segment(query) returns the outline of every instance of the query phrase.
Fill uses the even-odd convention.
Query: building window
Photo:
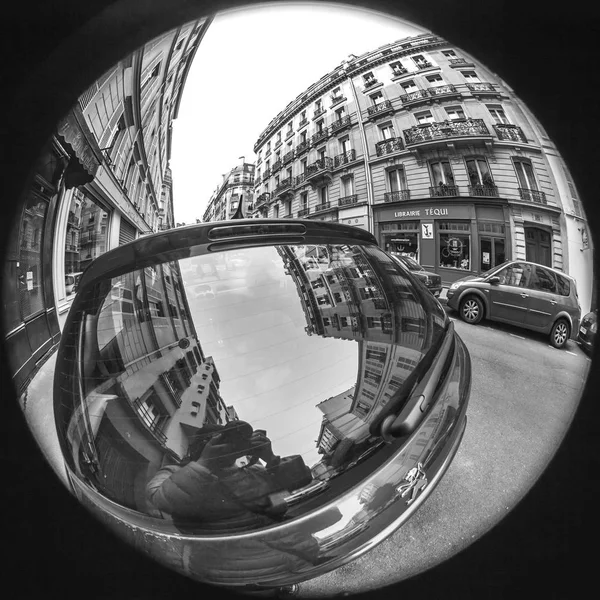
[[[435,85],[440,85],[444,83],[444,81],[441,75],[439,74],[434,74],[426,77],[427,80],[430,84]]]
[[[336,119],[337,121],[341,121],[345,115],[346,111],[346,107],[342,106],[335,111]]]
[[[401,167],[388,171],[388,179],[389,191],[393,192],[397,192],[401,191],[406,190],[406,183],[404,169]]]
[[[398,61],[390,64],[391,70],[392,68],[393,75],[397,76],[400,75],[405,74],[407,71],[403,64],[402,63]]]
[[[304,131],[300,134],[300,143],[303,144],[307,142],[307,133],[308,132]]]
[[[301,164],[301,174],[305,174],[307,169],[307,159],[302,159]]]
[[[442,51],[442,54],[447,57],[450,58],[456,58],[457,55],[456,54],[454,50],[444,50],[446,51]]]
[[[308,111],[304,110],[301,112],[301,116],[300,123],[303,123],[307,120],[306,113]]]
[[[276,144],[277,144],[281,143],[281,139],[282,135],[280,131],[279,133],[278,131],[276,139]]]
[[[538,188],[532,164],[528,161],[521,159],[512,159],[517,176],[520,188],[537,191]]]
[[[403,88],[404,92],[408,94],[413,93],[418,91],[419,89],[414,82],[413,80],[401,83],[401,87]]]
[[[324,130],[324,119],[320,119],[320,120],[316,122],[316,132],[319,133],[323,132]]]
[[[267,144],[266,148],[266,152],[267,154],[271,152],[271,141],[268,141]]]
[[[367,86],[372,85],[377,82],[372,72],[369,72],[363,75],[364,83]]]
[[[470,158],[465,160],[470,183],[473,186],[494,186],[494,182],[487,161],[483,158]]]
[[[341,179],[342,197],[348,197],[354,195],[354,180],[353,176],[349,176]]]
[[[279,218],[279,206],[280,205],[276,204],[274,206],[273,212],[274,210],[274,218]]]
[[[481,270],[488,270],[497,266],[505,262],[506,258],[505,226],[501,223],[485,222],[478,222],[479,237],[480,257],[480,266]]]
[[[419,70],[420,69],[427,68],[432,66],[430,62],[425,59],[423,55],[416,55],[411,58]]]
[[[345,154],[351,150],[351,148],[350,141],[348,136],[347,136],[342,139],[339,140],[340,147],[341,153]]]
[[[448,222],[438,222],[439,267],[458,269],[461,270],[471,270],[470,222],[446,221]]]
[[[506,124],[510,123],[503,109],[500,105],[486,105],[487,108],[495,124]]]
[[[446,107],[445,110],[449,119],[452,120],[463,119],[465,118],[465,114],[461,106],[453,106],[451,107]]]
[[[434,121],[434,118],[431,112],[432,111],[426,110],[428,111],[424,111],[417,113],[415,113],[415,118],[420,125],[430,123]]]
[[[395,138],[395,134],[393,126],[391,123],[386,123],[386,124],[379,126],[380,136],[381,140],[386,140],[390,139]]]
[[[287,133],[288,135],[292,133],[293,131],[293,124],[291,120],[287,125]]]
[[[308,192],[303,192],[301,195],[300,202],[301,200],[301,205],[302,209],[304,209],[308,208]]]
[[[466,80],[470,83],[477,83],[481,81],[475,71],[461,71],[462,74]]]
[[[380,92],[369,96],[373,106],[376,106],[384,100],[383,94]]]
[[[328,198],[328,187],[326,186],[322,186],[324,187],[319,188],[318,192],[319,202],[320,204],[324,204],[327,202]]]
[[[434,161],[429,163],[432,184],[435,186],[448,185],[454,185],[454,180],[452,170],[449,161],[445,160],[441,161]]]

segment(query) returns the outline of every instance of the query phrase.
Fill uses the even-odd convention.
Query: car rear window
[[[567,278],[557,274],[558,293],[563,296],[570,296],[570,282]]]

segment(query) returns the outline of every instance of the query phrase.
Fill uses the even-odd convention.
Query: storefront
[[[375,235],[381,246],[389,252],[411,256],[425,268],[439,274],[445,286],[461,278],[487,270],[511,258],[510,219],[507,203],[484,204],[466,203],[433,206],[421,203],[404,204],[400,207],[374,206]]]

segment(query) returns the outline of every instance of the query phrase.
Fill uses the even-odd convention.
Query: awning
[[[65,172],[65,184],[68,189],[91,182],[95,176],[100,165],[100,150],[92,134],[85,123],[82,113],[76,109],[72,109],[59,123],[57,129],[57,136],[66,146],[71,158]]]

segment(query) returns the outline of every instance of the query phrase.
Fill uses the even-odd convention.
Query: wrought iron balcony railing
[[[375,105],[368,107],[367,111],[370,118],[371,117],[383,114],[393,110],[392,104],[389,100],[385,100]]]
[[[472,92],[497,92],[493,84],[484,82],[478,82],[476,83],[470,83],[466,84],[468,89]]]
[[[345,206],[355,204],[358,202],[358,197],[357,193],[352,195],[346,196],[339,199],[338,204],[339,202],[339,206]]]
[[[299,143],[296,148],[296,156],[298,156],[302,154],[307,151],[310,147],[310,142],[307,140],[304,141]]]
[[[489,130],[482,119],[473,119],[469,118],[465,119],[450,120],[441,122],[433,122],[426,125],[415,126],[403,131],[407,145],[412,145],[417,143],[442,139],[455,137],[484,136],[490,136]]]
[[[256,202],[256,206],[258,207],[264,204],[270,200],[270,193],[268,192],[264,192],[257,197]]]
[[[279,159],[273,163],[272,168],[272,173],[274,173],[278,171],[282,166],[282,161]]]
[[[264,181],[270,177],[272,172],[270,167],[267,167],[263,173],[263,181]]]
[[[292,186],[292,178],[291,176],[286,178],[279,182],[274,191],[275,194],[278,194],[288,189]]]
[[[307,178],[320,172],[326,170],[331,170],[333,161],[330,157],[324,157],[319,159],[310,165],[307,166],[306,174]]]
[[[327,127],[326,127],[319,131],[318,131],[312,135],[311,140],[311,141],[313,145],[318,143],[323,140],[328,138],[329,134],[329,131]]]
[[[410,190],[397,190],[399,191],[388,192],[384,193],[384,202],[388,203],[391,202],[406,201],[410,200]]]
[[[520,142],[527,143],[527,139],[522,130],[519,126],[514,125],[510,124],[495,124],[493,126],[500,140],[507,140]]]
[[[304,118],[299,123],[299,127],[303,127],[309,123],[308,119]]]
[[[433,67],[431,66],[433,65],[429,62],[424,60],[417,63],[415,63],[418,69],[421,70],[425,69]]]
[[[428,92],[431,97],[435,97],[445,95],[457,94],[456,86],[449,84],[444,85],[435,86],[427,89]]]
[[[341,102],[346,100],[347,99],[345,96],[341,95],[339,96],[332,96],[331,98],[332,106],[339,104]]]
[[[313,118],[316,118],[326,112],[325,108],[319,108],[321,109],[316,109],[313,114]]]
[[[498,197],[498,190],[496,186],[492,184],[474,184],[474,185],[468,185],[469,195],[474,196]]]
[[[421,89],[415,91],[404,94],[399,97],[403,104],[407,104],[423,100],[429,100],[431,97],[426,89]]]
[[[373,78],[371,79],[365,80],[364,85],[366,90],[378,84],[379,83],[377,79]]]
[[[303,183],[306,179],[306,173],[302,173],[297,176],[296,176],[294,181],[294,185],[297,186]]]
[[[339,155],[335,156],[334,161],[334,167],[336,168],[343,164],[346,164],[356,159],[356,150],[352,149],[348,151]]]
[[[283,163],[283,164],[287,164],[293,160],[294,155],[294,151],[292,150],[283,155],[282,159]]]
[[[393,68],[392,71],[394,77],[404,75],[408,73],[408,70],[404,68]]]
[[[453,66],[462,66],[467,65],[473,63],[468,62],[465,58],[461,57],[457,58],[453,58],[449,59],[449,64]]]
[[[401,138],[390,138],[390,139],[381,141],[377,143],[375,147],[377,156],[381,156],[389,154],[398,151],[403,150],[404,146],[403,142]]]
[[[533,190],[524,188],[519,188],[519,193],[522,200],[539,204],[547,205],[547,201],[545,193],[537,190]]]
[[[351,125],[351,120],[349,115],[347,115],[339,119],[338,119],[331,124],[331,133],[335,133]]]
[[[298,214],[298,218],[301,218],[310,214],[310,209],[308,206],[307,208],[301,209],[299,210]]]
[[[442,184],[437,186],[429,188],[430,192],[430,197],[436,197],[459,196],[458,186],[451,184]]]
[[[325,211],[333,208],[337,208],[337,201],[326,201],[319,204],[318,204],[314,207],[314,211],[315,213]]]

